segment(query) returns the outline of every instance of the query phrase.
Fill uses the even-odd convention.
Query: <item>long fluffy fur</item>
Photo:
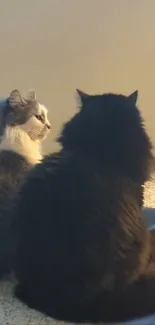
[[[25,158],[31,165],[38,163],[42,159],[41,150],[41,144],[39,140],[33,141],[29,136],[24,130],[22,130],[21,126],[17,126],[13,127],[7,126],[2,140],[0,144],[0,153],[2,150],[6,150],[15,152],[21,156],[25,157]]]
[[[30,91],[25,95],[25,99],[23,98],[18,90],[13,90],[7,99],[0,101],[0,278],[10,272],[12,265],[12,261],[16,246],[16,237],[12,236],[11,226],[12,218],[12,213],[11,215],[13,198],[16,192],[20,183],[30,169],[36,164],[40,162],[42,158],[41,151],[41,142],[47,135],[50,128],[50,124],[47,115],[47,110],[45,106],[40,104],[36,99],[36,95],[34,91]]]
[[[65,126],[59,139],[63,148],[59,153],[48,156],[30,172],[17,197],[14,212],[16,223],[13,228],[17,235],[17,252],[14,265],[17,278],[19,283],[16,289],[16,295],[30,306],[58,319],[80,322],[122,321],[155,312],[155,272],[148,266],[151,254],[150,239],[142,214],[143,196],[143,185],[149,177],[151,170],[152,155],[151,151],[152,145],[144,128],[142,119],[137,108],[130,98],[120,95],[108,94],[97,96],[91,96],[82,99],[82,109]]]
[[[11,223],[12,219],[10,217],[10,212],[12,209],[12,201],[15,193],[22,179],[28,171],[32,166],[29,161],[22,156],[12,151],[4,150],[0,152],[0,278],[5,275],[10,273],[12,265],[12,259],[14,254],[14,250],[16,241],[12,235],[11,228]]]
[[[9,274],[11,270],[12,266],[12,259],[14,254],[16,241],[15,237],[12,236],[11,225],[12,219],[10,211],[12,210],[12,201],[20,183],[25,176],[27,172],[31,169],[34,164],[39,163],[41,159],[40,147],[40,141],[32,141],[28,134],[18,126],[11,127],[7,126],[5,130],[3,138],[0,144],[0,278],[5,275]]]

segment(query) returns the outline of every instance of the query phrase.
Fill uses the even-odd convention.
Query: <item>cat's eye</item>
[[[42,120],[43,120],[41,115],[35,115],[35,116],[38,120],[42,122]]]

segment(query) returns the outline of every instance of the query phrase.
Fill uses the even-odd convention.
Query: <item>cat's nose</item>
[[[47,123],[46,126],[50,131],[51,128],[51,124]]]

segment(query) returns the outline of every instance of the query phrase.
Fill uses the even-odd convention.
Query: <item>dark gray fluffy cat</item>
[[[41,158],[41,142],[47,135],[50,128],[50,124],[47,117],[47,109],[37,101],[35,92],[31,89],[23,98],[18,90],[13,90],[10,94],[8,98],[0,101],[0,277],[9,272],[11,264],[13,248],[14,247],[13,242],[10,236],[9,227],[11,219],[7,215],[8,211],[11,207],[10,200],[14,194],[20,182],[25,174],[34,164],[38,163]]]
[[[155,312],[155,271],[151,266],[152,256],[150,235],[145,224],[142,211],[143,203],[144,185],[150,176],[154,159],[152,152],[152,145],[147,133],[139,110],[136,104],[138,92],[127,96],[116,94],[105,94],[89,95],[78,91],[81,103],[79,111],[66,123],[59,138],[62,148],[57,154],[52,154],[45,158],[29,172],[25,182],[21,188],[14,211],[14,217],[17,221],[15,228],[18,239],[14,268],[18,282],[15,293],[17,297],[31,307],[39,310],[52,317],[73,322],[107,322],[114,323],[148,315]]]

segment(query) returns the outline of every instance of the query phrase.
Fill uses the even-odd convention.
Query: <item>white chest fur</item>
[[[7,126],[3,136],[1,140],[0,146],[0,150],[10,150],[15,152],[25,157],[30,163],[34,164],[39,163],[42,158],[40,141],[37,140],[33,142],[26,132],[19,127],[11,127]]]

